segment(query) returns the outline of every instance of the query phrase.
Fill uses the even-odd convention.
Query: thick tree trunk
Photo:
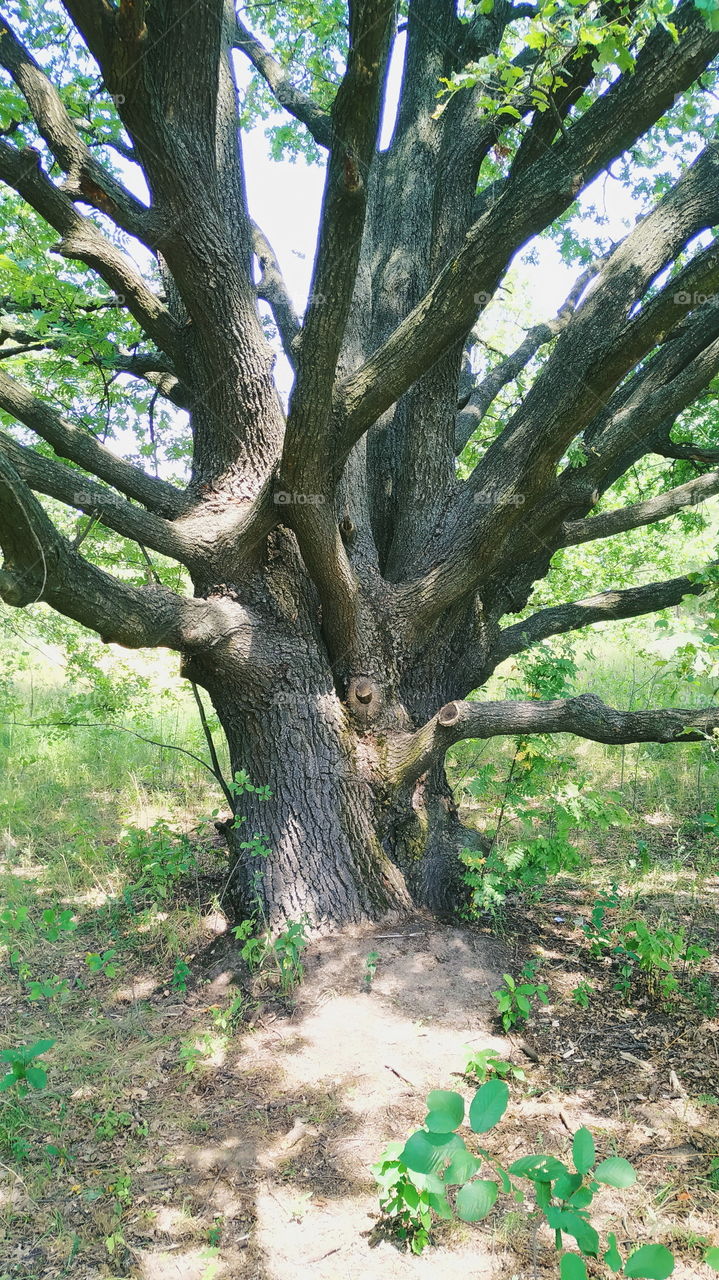
[[[315,694],[279,692],[267,702],[253,707],[224,691],[214,702],[229,743],[233,772],[245,770],[254,786],[270,787],[269,798],[247,791],[238,798],[235,822],[224,827],[230,850],[232,873],[228,898],[237,916],[261,913],[273,928],[307,914],[313,925],[328,928],[405,912],[420,904],[445,915],[455,909],[462,889],[458,851],[473,835],[461,825],[443,769],[435,769],[407,788],[388,780],[387,736],[358,729],[333,689],[317,690]],[[256,835],[270,851],[267,856],[257,855]]]

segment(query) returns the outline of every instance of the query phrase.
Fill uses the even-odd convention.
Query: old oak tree
[[[560,731],[611,744],[710,736],[719,721],[716,708],[619,712],[590,694],[556,700],[468,700],[503,660],[562,632],[671,607],[706,584],[691,576],[634,585],[531,610],[531,595],[561,550],[656,522],[719,493],[718,452],[675,426],[691,405],[707,403],[719,359],[719,149],[707,120],[719,34],[714,0],[481,0],[362,0],[261,4],[236,12],[231,0],[69,0],[56,5],[14,0],[0,14],[0,169],[5,237],[0,323],[0,598],[11,607],[44,603],[120,646],[163,646],[181,655],[182,673],[209,694],[228,740],[233,766],[272,791],[269,804],[244,796],[245,830],[262,830],[273,852],[261,867],[266,914],[274,924],[305,911],[318,923],[355,921],[418,902],[438,911],[452,905],[463,835],[443,769],[446,750],[460,739]],[[477,324],[523,245],[568,217],[583,189],[610,168],[663,156],[668,120],[679,134],[693,121],[695,144],[676,153],[641,217],[623,239],[587,256],[566,304],[503,359],[472,360]],[[299,316],[270,243],[248,214],[241,123],[276,109],[275,143],[326,157],[326,178],[309,304]],[[388,146],[378,146],[390,57],[405,47],[398,111]],[[622,503],[621,477],[652,455],[650,497]],[[230,828],[238,905],[257,869]],[[275,385],[279,342],[294,375],[287,404]],[[93,534],[74,532],[70,510],[92,516]],[[154,568],[141,580],[137,548]]]

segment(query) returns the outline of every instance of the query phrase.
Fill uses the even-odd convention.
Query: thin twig
[[[223,775],[212,733],[198,687],[195,682],[190,682],[193,695],[198,708],[199,716],[213,766],[213,771],[222,789],[231,811],[234,815],[235,809],[235,802],[232,792]]]
[[[19,727],[32,729],[39,728],[81,729],[96,730],[112,730],[126,733],[145,743],[164,749],[173,750],[184,754],[198,763],[215,777],[218,782],[222,785],[212,766],[200,757],[182,747],[158,741],[145,736],[125,726],[98,722],[92,723],[65,721],[37,722],[23,722],[15,720],[0,721],[0,726],[7,727]]]

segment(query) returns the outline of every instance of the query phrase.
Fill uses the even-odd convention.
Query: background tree
[[[659,521],[719,493],[718,451],[681,416],[697,402],[706,418],[719,359],[719,151],[709,123],[719,22],[713,0],[604,3],[412,0],[406,8],[384,0],[251,6],[238,17],[228,0],[68,0],[61,6],[14,2],[0,20],[0,66],[4,68],[0,152],[7,244],[0,330],[0,493],[1,599],[20,608],[42,601],[110,641],[131,647],[164,646],[181,654],[183,674],[208,691],[228,739],[232,765],[272,792],[271,802],[243,796],[244,828],[228,828],[239,907],[258,886],[271,922],[307,911],[315,921],[348,922],[418,901],[439,910],[452,904],[463,835],[442,767],[446,749],[461,738],[562,731],[609,743],[679,740],[711,734],[719,722],[715,707],[619,713],[590,695],[544,701],[467,701],[503,660],[562,632],[671,607],[712,581],[687,575],[530,610],[532,591],[569,547]],[[586,267],[554,321],[533,327],[508,359],[475,359],[476,326],[522,246],[549,227],[561,233],[581,191],[620,158],[652,169],[651,207],[622,241],[596,253],[574,244]],[[326,182],[309,303],[300,320],[271,247],[248,213],[239,122],[267,112],[269,102],[289,113],[273,143],[327,154]],[[403,83],[390,146],[377,149],[390,57],[399,32],[406,43]],[[267,303],[295,380],[286,408],[274,382],[276,354],[258,305]],[[635,469],[651,454],[669,460],[651,473],[651,496],[617,506]],[[258,871],[242,832],[263,829],[272,851]],[[237,95],[237,59],[255,69],[249,88]],[[71,510],[93,516],[73,529]]]

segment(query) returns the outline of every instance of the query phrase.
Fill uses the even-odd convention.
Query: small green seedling
[[[241,994],[236,994],[226,1007],[212,1006],[210,1010],[214,1026],[222,1033],[233,1033],[242,1023],[245,1011],[245,997]]]
[[[582,979],[572,991],[572,999],[577,1006],[586,1010],[589,1006],[591,997],[593,994],[593,989],[590,983],[583,980]]]
[[[113,961],[116,954],[116,949],[112,948],[102,953],[87,953],[85,961],[91,973],[98,973],[103,972],[107,977],[111,978],[116,977],[120,970],[120,966]]]
[[[366,989],[370,990],[376,975],[380,959],[379,952],[372,951],[366,956],[363,980]]]
[[[623,1259],[614,1233],[608,1232],[605,1247],[590,1220],[589,1208],[602,1185],[624,1190],[637,1180],[633,1167],[623,1158],[611,1157],[598,1161],[591,1131],[583,1127],[575,1133],[572,1146],[572,1166],[542,1151],[522,1156],[506,1168],[488,1149],[475,1143],[472,1151],[458,1132],[467,1117],[472,1134],[485,1135],[501,1121],[510,1099],[507,1083],[494,1077],[476,1091],[467,1111],[464,1097],[455,1091],[435,1090],[428,1095],[425,1124],[404,1143],[392,1143],[372,1171],[377,1182],[384,1229],[419,1254],[429,1242],[433,1217],[475,1223],[487,1218],[502,1194],[521,1204],[529,1197],[554,1234],[555,1247],[559,1255],[561,1280],[589,1280],[585,1258],[602,1260],[612,1272],[646,1280],[667,1280],[674,1270],[674,1257],[663,1244],[646,1244]]]
[[[30,1088],[39,1091],[45,1088],[47,1081],[46,1072],[42,1066],[36,1064],[36,1060],[54,1046],[55,1040],[40,1040],[29,1046],[21,1046],[0,1052],[0,1062],[8,1064],[10,1069],[0,1081],[0,1093],[14,1089],[20,1098],[26,1096]]]
[[[186,994],[188,981],[191,977],[191,969],[184,959],[178,957],[175,963],[170,984],[172,989],[179,994]]]
[[[525,982],[517,984],[511,975],[503,974],[504,986],[493,993],[504,1030],[509,1031],[519,1023],[527,1020],[531,1014],[533,1002],[537,1000],[546,1005],[548,1001],[548,989],[545,983]]]
[[[496,1051],[490,1047],[479,1050],[475,1050],[468,1046],[463,1046],[466,1057],[464,1075],[473,1078],[479,1085],[493,1077],[504,1078],[511,1077],[517,1080],[522,1080],[526,1078],[524,1070],[500,1058]]]
[[[45,935],[48,940],[52,942],[58,941],[62,935],[74,932],[78,927],[78,922],[73,919],[73,913],[71,909],[48,908],[43,911],[39,928]]]
[[[307,932],[309,921],[308,916],[302,916],[299,921],[290,921],[282,932],[277,936],[272,947],[278,964],[281,990],[286,994],[301,982],[305,972],[302,957],[309,943]]]
[[[45,1000],[49,1003],[56,1000],[61,1004],[70,997],[70,989],[69,982],[65,979],[57,977],[43,980],[28,980],[28,999],[34,1003]]]
[[[237,941],[242,943],[240,954],[250,970],[254,972],[260,969],[268,953],[269,947],[267,939],[263,936],[254,936],[255,925],[252,920],[248,919],[235,926],[232,931]]]

